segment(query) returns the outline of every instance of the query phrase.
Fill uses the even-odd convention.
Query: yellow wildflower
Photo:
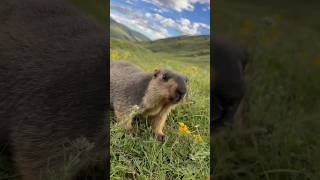
[[[190,132],[188,126],[182,122],[179,122],[179,131],[184,134],[189,134]]]
[[[118,51],[114,51],[116,50],[112,51],[111,56],[112,59],[114,60],[118,58],[119,56],[119,55]]]
[[[251,33],[253,31],[255,24],[253,20],[248,18],[247,20],[246,18],[243,24],[241,29],[241,33],[246,34]]]
[[[203,139],[201,135],[200,134],[197,134],[193,135],[193,138],[198,141],[203,141]]]
[[[320,56],[316,58],[314,62],[315,64],[320,66]]]

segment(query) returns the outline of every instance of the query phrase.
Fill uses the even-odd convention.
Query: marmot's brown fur
[[[211,97],[213,104],[212,108],[214,112],[211,124],[213,127],[215,129],[221,126],[232,126],[234,117],[239,105],[243,98],[245,93],[245,86],[244,71],[249,58],[247,50],[245,48],[238,44],[220,37],[217,38],[214,38],[212,46],[213,46],[213,55],[212,66],[213,72],[211,73],[212,79],[212,97]]]
[[[137,66],[126,61],[117,61],[111,63],[110,71],[110,105],[114,108],[116,119],[118,120],[123,119],[127,121],[125,127],[129,132],[133,132],[132,117],[128,115],[134,106],[138,106],[139,110],[137,115],[147,117],[151,119],[153,131],[158,138],[163,139],[164,135],[163,130],[167,116],[179,101],[182,100],[186,93],[186,78],[182,75],[165,69],[159,70],[155,70],[154,73],[148,73],[144,72]]]

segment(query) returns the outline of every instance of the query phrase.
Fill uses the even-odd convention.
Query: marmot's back
[[[134,105],[139,105],[141,102],[149,83],[152,78],[152,74],[143,72],[139,67],[129,62],[125,61],[117,61],[115,62],[111,62],[110,69],[110,103],[111,107],[116,106],[123,108],[124,110]]]
[[[225,125],[229,126],[232,122],[235,114],[242,99],[245,93],[245,84],[244,73],[245,67],[248,61],[248,53],[245,48],[240,45],[224,39],[220,37],[221,38],[215,38],[213,42],[213,73],[210,74],[213,78],[213,89],[212,87],[213,95],[212,99],[214,103],[213,107],[214,115],[211,125],[215,128]]]
[[[111,76],[115,77],[120,80],[121,79],[126,79],[130,77],[143,73],[143,71],[137,66],[127,61],[114,61],[116,62],[111,62],[110,66],[110,70]]]
[[[222,96],[226,96],[230,98],[242,98],[244,91],[244,76],[243,72],[245,68],[246,64],[248,60],[248,55],[245,49],[239,45],[236,44],[221,38],[214,39],[213,48],[214,59],[213,64],[213,73],[218,77],[214,77],[214,93]]]

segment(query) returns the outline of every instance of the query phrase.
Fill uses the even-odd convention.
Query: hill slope
[[[112,38],[124,40],[131,41],[146,41],[150,40],[149,38],[138,32],[131,29],[126,26],[115,21],[114,19],[110,18],[110,37]]]
[[[172,54],[173,53],[178,56],[196,56],[209,55],[210,53],[210,37],[207,35],[202,35],[198,36],[182,36],[163,39],[158,40],[154,41],[146,42],[141,43],[147,48],[154,52],[164,52]]]
[[[203,36],[183,36],[171,38],[162,39],[154,41],[133,42],[121,40],[119,39],[111,38],[111,49],[121,49],[121,51],[135,52],[135,54],[140,53],[144,56],[150,56],[150,61],[152,57],[152,59],[156,59],[161,57],[161,61],[170,59],[176,63],[191,64],[201,67],[206,67],[210,60],[210,37],[202,35]],[[127,59],[125,56],[123,59]]]

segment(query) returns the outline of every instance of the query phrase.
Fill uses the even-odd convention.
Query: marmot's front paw
[[[162,142],[165,142],[166,138],[166,135],[164,134],[159,134],[161,135],[156,135],[157,139]]]
[[[137,130],[136,129],[132,127],[133,128],[126,128],[128,134],[135,135],[137,134]]]

